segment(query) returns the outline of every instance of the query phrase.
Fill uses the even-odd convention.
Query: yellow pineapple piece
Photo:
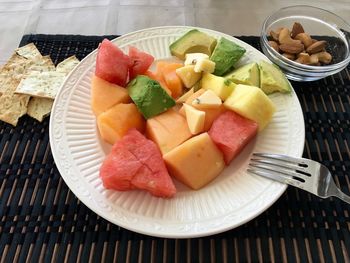
[[[176,69],[176,73],[178,77],[182,80],[183,83],[186,88],[190,88],[199,81],[202,75],[201,72],[195,72],[194,70],[195,66],[193,65],[187,65]]]
[[[227,100],[226,99],[232,92],[236,84],[235,84],[229,79],[223,78],[225,77],[216,76],[212,74],[204,72],[202,78],[201,82],[202,88],[207,90],[211,90],[218,96],[223,100]]]
[[[238,84],[234,90],[224,103],[224,106],[229,109],[234,111],[242,116],[254,121],[258,123],[259,127],[259,131],[262,131],[271,120],[273,115],[276,110],[275,106],[268,96],[259,88],[254,86],[250,86],[241,84]]]

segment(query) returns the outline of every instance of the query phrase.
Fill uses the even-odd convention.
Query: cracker
[[[27,107],[30,97],[26,95],[19,94],[15,94],[14,91],[18,85],[18,81],[14,78],[9,78],[5,83],[6,87],[5,92],[1,95],[0,100],[0,120],[16,126],[20,117],[24,115],[27,111]]]
[[[56,71],[66,73],[66,74],[70,73],[70,72],[80,61],[74,56],[72,56],[68,58],[59,63],[56,68]]]
[[[42,57],[41,53],[40,52],[36,47],[34,43],[30,43],[26,45],[18,48],[15,51],[15,53],[22,57],[26,58],[27,59],[34,59],[37,57]]]
[[[51,71],[47,72],[32,71],[26,78],[21,80],[21,81],[17,87],[15,92],[18,94],[25,94],[30,95],[36,97],[45,98],[49,98],[54,99],[59,89],[65,78],[65,74],[60,72]]]
[[[41,57],[37,57],[31,61],[33,61],[33,62],[28,68],[28,72],[35,71],[45,72],[46,71],[55,71],[55,66],[50,57],[48,56],[45,56]]]
[[[46,98],[42,98],[32,97],[29,102],[27,110],[27,114],[31,117],[39,121],[40,122],[42,122],[43,119],[50,114],[54,100]]]

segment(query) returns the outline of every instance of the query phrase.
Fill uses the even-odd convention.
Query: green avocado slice
[[[162,88],[158,82],[146,76],[140,75],[135,78],[127,85],[127,89],[129,94],[131,98],[134,102],[138,109],[143,115],[147,119],[166,111],[172,107],[176,104],[175,100],[166,93],[166,91]]]
[[[196,29],[192,29],[186,33],[174,42],[169,46],[171,54],[183,60],[184,60],[187,53],[203,53],[209,56],[211,55],[216,45],[217,40],[213,37],[207,34]]]
[[[246,51],[244,48],[229,40],[223,37],[221,37],[218,42],[210,58],[214,63],[215,61],[215,70],[213,74],[219,76],[221,76],[228,72],[234,65],[244,54]]]
[[[266,94],[270,94],[275,92],[290,93],[292,89],[290,84],[288,80],[282,71],[276,66],[267,62],[263,60],[259,62],[260,76],[260,87],[265,93]]]

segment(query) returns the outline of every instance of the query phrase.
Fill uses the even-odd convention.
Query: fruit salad
[[[137,189],[145,190],[158,197],[173,197],[176,193],[174,178],[195,191],[204,187],[217,177],[258,133],[263,131],[271,120],[276,109],[268,95],[275,92],[291,93],[291,86],[279,68],[265,61],[250,63],[237,68],[236,64],[245,55],[245,49],[237,44],[223,37],[216,38],[194,28],[169,45],[170,53],[183,62],[155,61],[152,55],[130,46],[127,54],[107,39],[103,40],[98,50],[95,73],[92,78],[91,91],[91,106],[96,118],[98,129],[102,140],[112,145],[112,150],[101,165],[100,176],[106,188],[122,191]],[[156,70],[149,70],[152,64]]]

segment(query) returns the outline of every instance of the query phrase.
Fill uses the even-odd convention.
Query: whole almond
[[[304,49],[304,45],[300,43],[284,43],[286,44],[281,44],[279,47],[283,52],[291,54],[297,54],[303,51]]]
[[[305,32],[304,29],[300,23],[296,22],[293,25],[292,31],[291,33],[291,37],[294,38],[300,33],[304,33]]]
[[[309,46],[306,50],[309,54],[312,54],[317,53],[323,51],[323,49],[324,49],[326,45],[326,41],[322,40],[320,41],[318,41]]]

